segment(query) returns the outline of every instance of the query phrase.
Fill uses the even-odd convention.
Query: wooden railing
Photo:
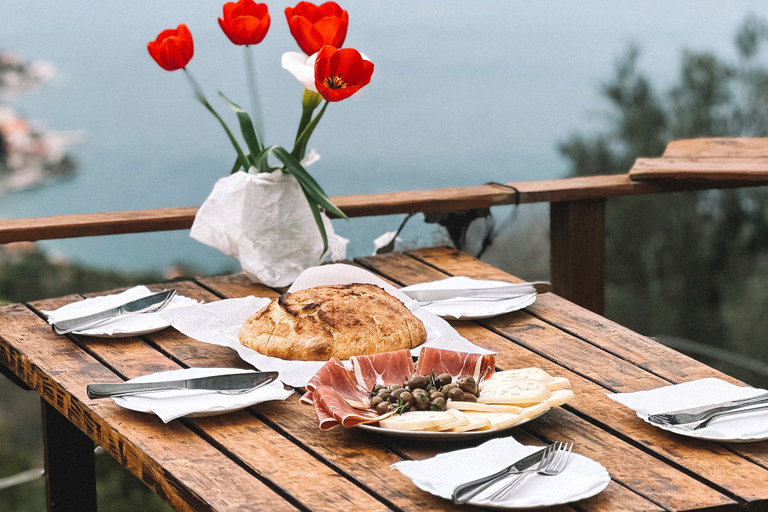
[[[374,216],[426,212],[448,212],[513,204],[550,203],[550,277],[554,292],[599,314],[604,311],[605,225],[606,200],[612,197],[768,185],[768,139],[719,139],[681,140],[670,143],[661,158],[639,158],[628,174],[585,177],[403,192],[331,197],[332,201],[350,217]],[[0,243],[187,229],[191,227],[198,207],[181,207],[106,213],[70,215],[0,221]]]

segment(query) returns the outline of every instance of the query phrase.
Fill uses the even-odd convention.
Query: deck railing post
[[[605,198],[585,200],[552,202],[550,206],[550,276],[553,292],[579,305],[599,314],[603,314],[605,307],[604,273],[605,265],[605,214],[606,202]]]

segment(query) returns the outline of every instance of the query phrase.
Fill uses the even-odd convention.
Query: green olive
[[[459,388],[453,388],[446,394],[446,398],[455,401],[464,401],[465,393]]]
[[[408,382],[408,389],[414,390],[419,388],[423,389],[426,387],[428,380],[425,376],[417,375],[411,378]]]
[[[459,388],[461,388],[463,392],[468,392],[473,394],[477,392],[478,387],[476,382],[473,377],[466,377],[458,380],[458,384]]]
[[[413,404],[417,410],[426,410],[429,406],[429,397],[425,390],[421,389],[416,389],[412,391],[413,400]]]
[[[430,402],[430,410],[437,411],[444,411],[446,408],[446,402],[445,398],[439,397]]]

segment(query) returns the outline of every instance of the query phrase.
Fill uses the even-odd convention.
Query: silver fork
[[[707,426],[714,420],[721,417],[747,413],[757,411],[768,410],[768,404],[764,404],[757,407],[741,408],[722,411],[713,414],[704,420],[697,423],[674,425],[675,427],[691,431],[698,430]]]
[[[555,450],[547,459],[543,459],[538,468],[526,471],[521,473],[509,483],[489,496],[489,501],[495,501],[518,487],[526,477],[534,473],[550,476],[557,475],[563,471],[571,454],[573,443],[562,443],[558,442]]]

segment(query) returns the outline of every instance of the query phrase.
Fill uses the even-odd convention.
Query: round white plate
[[[586,457],[576,454],[572,454],[563,473],[553,476],[531,475],[517,489],[500,500],[492,502],[484,499],[503,486],[506,481],[495,484],[468,502],[468,504],[485,508],[508,509],[530,509],[548,507],[570,503],[591,497],[605,489],[610,482],[610,475],[602,465]],[[414,484],[422,490],[449,500],[452,494],[446,490],[439,490],[439,486],[428,480],[414,480]],[[527,451],[531,453],[540,448],[530,446]]]
[[[538,415],[524,420],[517,424],[505,428],[494,430],[482,430],[462,432],[408,431],[383,428],[376,426],[365,424],[360,424],[356,427],[377,434],[407,439],[427,440],[429,441],[436,440],[465,440],[485,437],[509,430],[522,425],[545,414],[548,410]]]
[[[144,413],[154,413],[163,418],[184,416],[189,417],[205,417],[233,412],[268,400],[283,399],[293,392],[286,391],[278,378],[269,384],[242,394],[229,394],[216,391],[196,390],[177,390],[112,397],[115,403],[127,409]],[[188,368],[145,375],[126,381],[135,383],[144,382],[186,379],[249,371],[235,368]]]
[[[706,427],[699,430],[689,430],[673,425],[662,425],[648,421],[648,415],[637,413],[638,417],[655,427],[683,436],[705,440],[718,442],[741,443],[757,442],[768,440],[768,411],[764,410],[752,413],[720,418],[715,420]],[[739,429],[740,421],[753,426],[757,423],[763,426],[759,432],[750,427],[751,434],[734,435]],[[724,433],[719,430],[725,422],[727,429]]]
[[[489,300],[466,298],[458,298],[439,301],[435,301],[421,307],[442,318],[446,319],[469,320],[489,318],[516,311],[529,306],[535,302],[537,293],[532,293],[526,295],[504,300]]]

